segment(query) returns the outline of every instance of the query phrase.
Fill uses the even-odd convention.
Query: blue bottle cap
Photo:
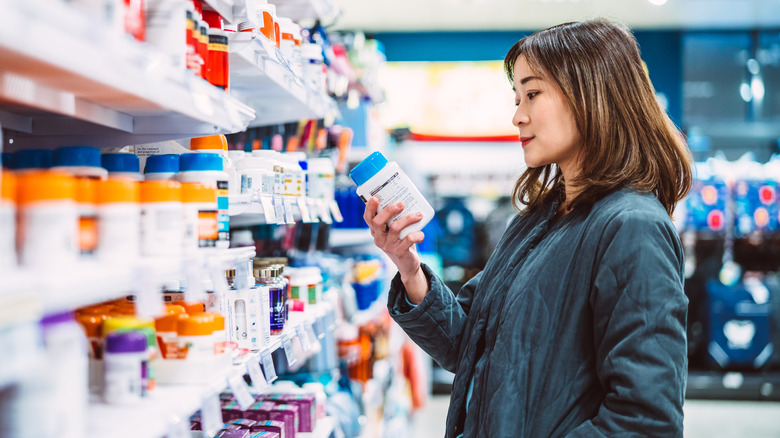
[[[3,152],[1,157],[2,163],[1,163],[3,168],[10,169],[12,164],[13,158],[13,153],[9,152]]]
[[[299,161],[298,162],[298,163],[303,171],[309,170],[308,169],[308,165],[307,161],[303,160]]]
[[[54,153],[54,166],[61,166],[74,167],[78,166],[97,167],[101,167],[101,154],[100,150],[94,147],[84,146],[69,146],[56,149]]]
[[[15,170],[32,169],[46,169],[52,167],[53,157],[53,153],[51,150],[35,149],[28,149],[26,150],[21,150],[14,153],[11,163],[11,168]]]
[[[189,171],[223,171],[223,161],[221,155],[214,153],[185,153],[180,156],[180,172]]]
[[[146,160],[144,174],[154,173],[178,173],[180,169],[180,156],[177,154],[163,154],[159,155],[150,155]]]
[[[350,178],[359,186],[363,184],[380,171],[388,162],[386,158],[379,152],[373,152],[350,171]]]
[[[140,169],[139,158],[135,154],[127,153],[103,153],[101,159],[102,167],[111,172],[128,172],[139,173]]]

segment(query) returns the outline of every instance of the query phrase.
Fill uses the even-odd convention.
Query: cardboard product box
[[[285,429],[285,423],[280,421],[268,420],[263,422],[258,422],[252,427],[252,432],[258,432],[265,431],[277,433],[279,436],[279,438],[286,438],[284,433]]]

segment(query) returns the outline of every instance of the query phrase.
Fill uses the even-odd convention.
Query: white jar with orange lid
[[[78,232],[78,214],[75,200],[76,192],[76,180],[67,173],[48,171],[30,171],[18,176],[17,183],[17,202],[19,210],[19,225],[17,245],[20,264],[24,266],[50,266],[53,259],[59,265],[75,262],[78,256],[77,236]]]
[[[184,251],[203,249],[212,249],[217,247],[219,236],[218,224],[217,191],[216,187],[198,183],[182,183],[182,195],[184,218]]]
[[[8,171],[2,170],[0,177],[0,271],[15,267],[17,263],[15,239],[16,234],[16,180],[14,174]]]
[[[97,239],[96,258],[103,260],[112,261],[136,258],[140,255],[140,225],[139,183],[135,180],[123,178],[110,178],[104,181],[97,182],[96,199],[97,223]]]
[[[204,313],[192,315],[188,318],[179,320],[177,326],[177,331],[179,343],[179,353],[184,359],[201,360],[214,358],[215,353],[213,333],[214,329],[214,321],[213,317]]]
[[[141,207],[141,225],[140,230],[141,254],[145,256],[181,256],[184,235],[183,216],[183,208],[181,200],[181,183],[174,181],[144,181],[139,183],[139,188]]]

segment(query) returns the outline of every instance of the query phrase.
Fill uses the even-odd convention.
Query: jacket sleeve
[[[482,275],[478,274],[462,286],[457,298],[453,293],[424,263],[422,267],[429,284],[429,291],[421,303],[414,306],[408,302],[405,289],[398,273],[392,281],[388,299],[388,309],[391,316],[416,344],[429,354],[442,368],[454,372],[456,367],[461,340],[475,289]]]
[[[683,404],[687,375],[686,321],[688,301],[683,290],[683,255],[678,236],[669,220],[637,212],[623,211],[606,226],[601,242],[601,263],[595,267],[595,281],[589,298],[593,316],[594,353],[596,370],[605,395],[596,416],[575,428],[568,437],[646,436],[661,437],[683,437]]]

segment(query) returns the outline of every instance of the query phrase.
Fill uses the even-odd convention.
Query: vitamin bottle
[[[143,333],[132,331],[128,332],[116,332],[108,334],[105,339],[104,364],[104,378],[103,401],[109,404],[134,404],[141,401],[144,388],[143,375],[145,369],[147,342],[147,337]]]
[[[182,197],[184,213],[184,251],[201,249],[216,248],[219,239],[218,226],[217,193],[216,187],[206,185],[199,183],[182,183]]]
[[[229,225],[228,174],[223,171],[223,161],[219,154],[212,153],[191,153],[180,156],[180,171],[176,177],[179,182],[199,183],[217,188],[217,203],[218,237],[217,248],[224,249],[229,248]]]
[[[120,177],[127,178],[139,181],[144,179],[140,172],[140,162],[137,155],[129,153],[104,153],[101,157],[101,161],[102,167],[106,169],[109,177]]]
[[[75,200],[76,192],[76,180],[71,176],[64,173],[41,170],[31,170],[19,175],[17,181],[17,200],[19,212],[19,229],[17,233],[17,245],[20,264],[26,266],[50,266],[52,260],[56,260],[59,265],[76,261],[78,253],[77,237],[78,231],[78,218]]]
[[[17,263],[15,239],[16,239],[16,180],[13,173],[4,169],[0,174],[1,181],[0,182],[0,272],[15,267]]]
[[[191,315],[189,318],[181,319],[177,326],[179,349],[181,356],[186,359],[209,359],[214,357],[214,340],[213,336],[214,326],[214,318],[204,313]]]
[[[226,32],[223,29],[222,17],[217,13],[213,11],[204,11],[204,18],[209,25],[208,32],[208,52],[206,78],[211,84],[228,91],[229,85],[228,39]]]
[[[140,256],[140,219],[139,188],[136,180],[120,178],[118,179],[110,178],[106,180],[97,182],[96,200],[97,222],[97,240],[96,257],[101,260],[112,261],[131,259]]]
[[[389,162],[380,152],[374,152],[362,161],[350,172],[350,176],[357,186],[357,193],[365,203],[372,197],[376,197],[379,201],[378,211],[398,202],[403,202],[404,210],[390,219],[391,223],[410,214],[420,212],[423,218],[418,222],[410,225],[400,231],[400,239],[405,238],[409,233],[421,230],[434,216],[433,209],[396,162]]]
[[[13,170],[22,171],[33,169],[47,169],[51,167],[53,163],[53,151],[42,149],[27,149],[14,152],[12,156],[11,167]]]
[[[177,256],[181,254],[184,236],[183,217],[183,209],[181,199],[181,184],[174,181],[145,181],[140,183],[141,221],[140,231],[141,235],[141,254],[147,256]]]
[[[148,181],[153,180],[175,180],[175,175],[180,171],[179,158],[179,154],[160,154],[147,157],[144,170],[144,179]]]
[[[258,272],[258,283],[267,288],[269,296],[270,314],[270,335],[278,335],[282,333],[284,328],[285,316],[286,292],[283,288],[274,278],[272,268],[261,268]]]
[[[165,314],[155,319],[155,327],[157,338],[157,342],[161,355],[165,359],[175,359],[180,358],[178,347],[178,323],[181,319],[185,319],[189,317],[182,306],[176,305],[166,305],[165,310]]]

